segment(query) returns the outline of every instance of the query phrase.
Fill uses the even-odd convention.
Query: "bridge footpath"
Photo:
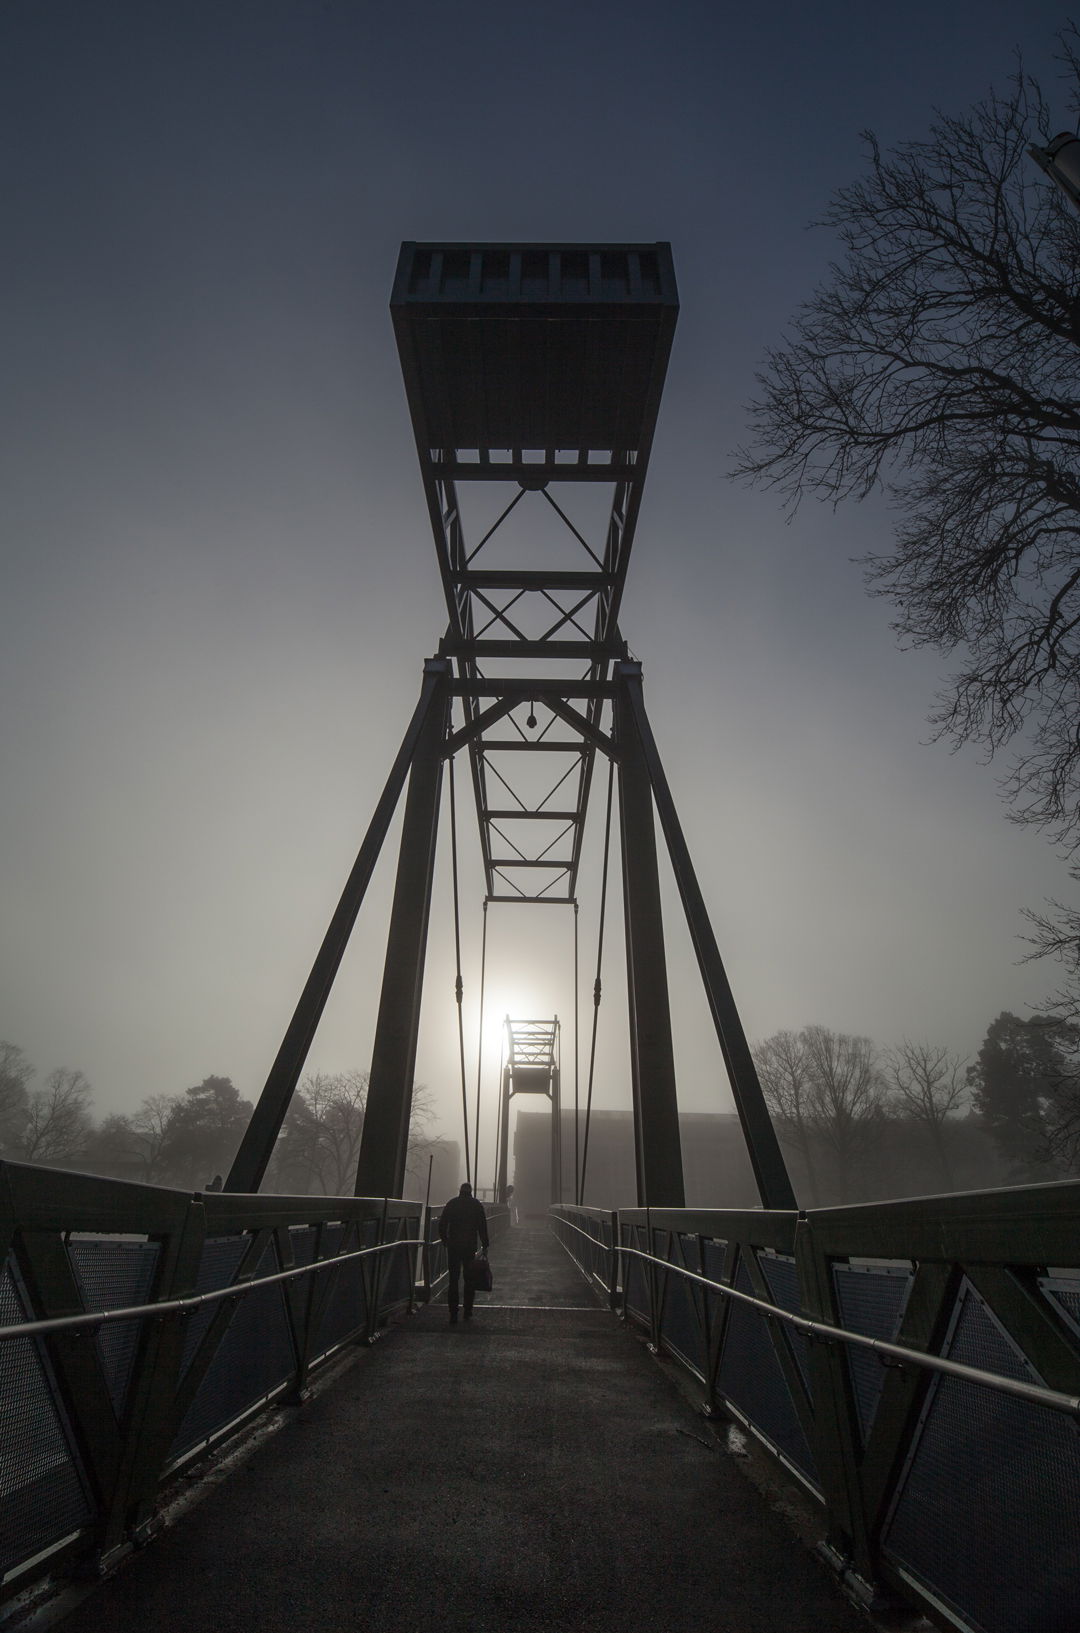
[[[599,1304],[546,1225],[525,1225],[507,1233],[492,1248],[495,1290],[478,1301],[475,1320],[450,1327],[443,1303],[408,1316],[302,1407],[285,1410],[282,1429],[261,1441],[228,1476],[63,1620],[64,1633],[186,1629],[186,1633],[349,1633],[378,1628],[381,1633],[617,1633],[848,1633],[868,1625],[740,1471],[633,1333]]]

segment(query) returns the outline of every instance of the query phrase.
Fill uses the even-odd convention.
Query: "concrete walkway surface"
[[[468,1324],[449,1325],[444,1304],[423,1309],[393,1330],[262,1444],[226,1479],[62,1621],[63,1633],[457,1633],[865,1633],[868,1624],[729,1458],[635,1336],[597,1301],[545,1225],[524,1225],[508,1233],[491,1251],[496,1285]]]

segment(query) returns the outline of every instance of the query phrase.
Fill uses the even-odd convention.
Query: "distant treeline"
[[[752,1049],[800,1206],[815,1207],[1052,1180],[1080,1174],[1080,1028],[1056,1018],[1021,1019],[1005,1011],[991,1023],[977,1055],[969,1061],[936,1044],[910,1040],[889,1051],[867,1038],[813,1026],[775,1033]],[[756,1206],[758,1195],[738,1120],[731,1114],[683,1113],[680,1118],[687,1206],[708,1208]],[[634,1206],[637,1197],[632,1119],[629,1110],[593,1112],[587,1154],[585,1202],[602,1207]],[[549,1118],[541,1112],[518,1115],[514,1175],[520,1209],[540,1215],[550,1200]],[[564,1197],[573,1197],[575,1153],[581,1161],[582,1131],[564,1110],[562,1138]]]
[[[1037,1016],[1026,1021],[1005,1011],[991,1023],[976,1057],[970,1062],[931,1042],[907,1040],[888,1051],[868,1038],[835,1032],[821,1026],[779,1032],[755,1045],[754,1054],[763,1091],[788,1154],[801,1199],[811,1206],[904,1194],[913,1189],[950,1190],[981,1185],[1025,1183],[1071,1176],[1080,1171],[1080,1027],[1055,1017]]]
[[[227,1174],[253,1109],[228,1077],[211,1076],[182,1092],[149,1095],[133,1113],[95,1117],[92,1085],[82,1071],[59,1067],[38,1083],[36,1070],[19,1047],[0,1041],[0,1155],[9,1159],[83,1170],[148,1183],[195,1189],[204,1188]],[[298,1086],[278,1140],[262,1189],[292,1194],[349,1195],[353,1188],[368,1089],[368,1071],[358,1069],[340,1074],[309,1073]],[[418,1179],[427,1173],[427,1156],[437,1143],[423,1138],[431,1116],[431,1095],[422,1084],[414,1088],[409,1167]]]

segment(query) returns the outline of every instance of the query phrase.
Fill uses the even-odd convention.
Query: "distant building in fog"
[[[757,1192],[736,1114],[682,1113],[679,1118],[687,1205],[693,1207],[752,1207],[758,1203]],[[628,1111],[594,1111],[591,1116],[584,1202],[605,1208],[634,1207],[637,1201],[632,1114]],[[514,1163],[512,1176],[521,1215],[545,1213],[550,1201],[550,1113],[519,1110],[513,1144]],[[563,1200],[572,1202],[574,1185],[574,1121],[572,1113],[563,1112]]]
[[[1009,1183],[1006,1169],[992,1142],[973,1116],[948,1119],[944,1132],[950,1155],[951,1186],[945,1182],[924,1128],[909,1118],[897,1116],[884,1124],[880,1138],[846,1174],[837,1173],[832,1153],[822,1147],[815,1152],[815,1177],[820,1206],[994,1187]],[[740,1208],[760,1205],[738,1117],[734,1114],[681,1113],[679,1119],[687,1207]],[[591,1116],[584,1202],[604,1208],[634,1207],[637,1201],[632,1115],[630,1111],[594,1111]],[[550,1112],[518,1110],[511,1174],[521,1217],[543,1215],[550,1203]],[[574,1121],[572,1113],[563,1112],[563,1201],[574,1200]],[[798,1153],[781,1143],[799,1205],[811,1206],[812,1190],[804,1163]],[[579,1129],[584,1140],[584,1116]]]

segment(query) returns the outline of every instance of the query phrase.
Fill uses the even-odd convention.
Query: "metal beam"
[[[763,1095],[745,1033],[719,951],[645,709],[640,664],[628,662],[616,666],[616,680],[620,687],[621,717],[633,725],[662,826],[713,1019],[764,1208],[795,1208],[797,1204],[780,1147]]]
[[[430,460],[430,469],[437,478],[449,480],[490,481],[514,482],[527,489],[538,489],[552,482],[614,482],[630,480],[641,473],[637,464],[626,462],[590,465],[578,463],[533,464],[524,462],[484,464],[452,460]]]
[[[519,700],[503,699],[488,707],[457,731],[449,736],[444,746],[444,755],[449,757],[465,746],[491,726],[511,712]]]
[[[553,753],[580,754],[589,752],[589,746],[583,742],[575,742],[546,739],[535,741],[524,739],[497,739],[487,741],[481,745],[483,754],[528,751],[536,753]]]
[[[576,822],[579,818],[580,813],[572,810],[533,810],[525,808],[511,809],[501,809],[487,808],[481,812],[481,821],[521,819],[555,821],[570,823]]]
[[[428,713],[413,756],[401,838],[398,867],[355,1186],[357,1196],[399,1197],[403,1189],[434,865],[449,696],[445,673]]]
[[[615,701],[616,740],[619,748],[620,823],[632,1058],[636,1064],[632,1076],[640,1206],[684,1207],[685,1203],[669,998],[652,805],[648,773],[625,687],[619,689]]]
[[[545,702],[555,715],[581,734],[583,739],[609,756],[617,758],[618,751],[612,739],[606,734],[598,729],[584,716],[558,698],[549,698]]]
[[[471,569],[451,574],[452,583],[464,589],[515,589],[531,591],[564,590],[600,591],[614,583],[614,574],[598,571],[520,570],[508,569]]]
[[[434,658],[426,661],[421,695],[337,907],[223,1188],[234,1193],[258,1191],[321,1017],[422,734],[428,727],[437,697],[444,695],[450,666],[445,660]]]
[[[519,700],[540,699],[553,695],[563,699],[588,699],[611,697],[614,689],[611,681],[583,680],[567,680],[545,677],[469,677],[452,679],[450,686],[453,695],[463,697],[513,697]]]
[[[462,638],[457,636],[444,638],[440,643],[440,656],[463,656],[480,661],[487,659],[532,659],[580,661],[589,664],[606,659],[620,658],[626,653],[623,641],[599,642],[588,639],[509,639]]]

